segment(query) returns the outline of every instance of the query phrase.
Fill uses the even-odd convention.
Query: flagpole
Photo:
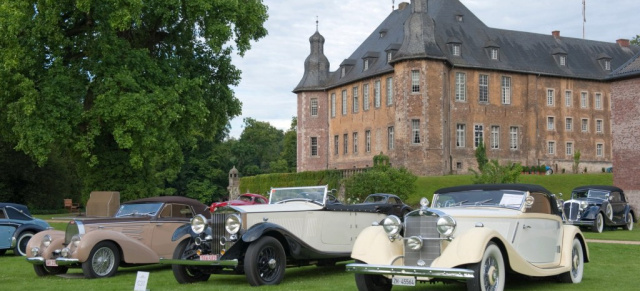
[[[583,17],[583,39],[585,39],[585,31],[586,15],[586,0],[584,0],[582,1],[583,7],[582,11]]]

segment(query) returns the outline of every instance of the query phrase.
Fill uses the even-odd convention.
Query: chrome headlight
[[[421,249],[423,244],[422,239],[421,237],[417,236],[412,236],[407,239],[407,247],[413,250],[417,250]]]
[[[35,257],[39,256],[40,250],[38,247],[32,247],[31,250],[32,256]]]
[[[437,231],[442,235],[446,237],[450,237],[453,233],[455,230],[456,225],[456,221],[450,216],[441,216],[437,221]]]
[[[242,220],[239,215],[235,214],[230,214],[227,218],[225,222],[225,227],[226,231],[230,234],[234,234],[238,233],[240,229],[242,224]]]
[[[402,224],[400,218],[394,215],[390,215],[385,218],[382,222],[383,229],[384,229],[387,234],[390,238],[396,238],[399,234],[402,229]]]
[[[51,244],[52,240],[51,236],[48,233],[47,235],[43,236],[42,242],[42,246],[45,248],[47,247]]]
[[[71,240],[70,246],[71,245],[75,246],[73,247],[78,247],[80,243],[81,239],[81,235],[74,235]]]
[[[580,207],[580,211],[584,210],[588,205],[588,202],[586,201],[581,201],[580,204],[579,209]]]
[[[194,233],[199,234],[203,232],[206,228],[207,224],[207,219],[201,214],[197,214],[191,221],[191,228]]]

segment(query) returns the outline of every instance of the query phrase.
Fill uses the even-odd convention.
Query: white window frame
[[[419,70],[411,70],[411,92],[414,93],[420,93],[420,74]]]
[[[466,125],[464,124],[457,124],[456,127],[456,147],[461,148],[467,147],[466,146]]]
[[[342,115],[347,115],[348,111],[348,105],[347,94],[347,90],[342,90]]]
[[[572,119],[573,121],[572,117],[568,117],[566,118],[565,119],[565,130],[568,131],[573,131],[573,126]]]
[[[581,131],[584,132],[589,132],[589,119],[587,118],[582,118],[581,121]]]
[[[596,119],[596,133],[602,133],[603,131],[603,126],[604,124],[602,119]]]
[[[412,144],[420,144],[422,140],[421,138],[420,131],[420,119],[412,119],[411,122],[411,128],[412,132],[411,139]]]
[[[318,114],[318,99],[316,98],[311,98],[310,101],[310,115],[313,116],[317,116]]]
[[[359,102],[358,97],[359,99],[358,92],[359,88],[360,87],[356,86],[352,88],[352,92],[353,106],[352,104],[353,113],[358,113],[359,111]]]
[[[318,142],[317,137],[310,137],[311,156],[318,156]]]
[[[610,60],[606,60],[604,61],[605,65],[605,70],[610,71],[611,69],[611,64]]]
[[[572,105],[572,91],[568,90],[566,90],[565,93],[565,107],[571,107]]]
[[[358,152],[358,132],[354,132],[352,135],[353,150],[353,154],[357,154]]]
[[[367,153],[370,153],[371,151],[371,132],[370,130],[366,130],[365,133],[365,143],[366,141],[365,149]]]
[[[500,126],[494,125],[492,125],[491,128],[491,141],[490,148],[493,149],[499,149],[500,139]]]
[[[547,144],[547,154],[550,155],[555,155],[555,141],[548,141]]]
[[[364,59],[363,62],[363,71],[367,71],[369,68],[369,59]]]
[[[387,63],[390,63],[392,59],[392,51],[388,51],[387,54]]]
[[[466,73],[462,72],[456,72],[455,77],[455,100],[458,101],[465,102],[466,100]]]
[[[563,55],[561,55],[560,54],[559,59],[560,66],[566,66],[566,62],[567,56]]]
[[[452,44],[452,55],[456,56],[460,56],[461,54],[461,48],[460,44]]]
[[[386,80],[386,94],[387,102],[386,104],[390,106],[391,105],[393,104],[393,79],[392,77],[388,77]]]
[[[554,89],[547,89],[547,106],[554,106],[555,104],[555,93]]]
[[[497,48],[491,48],[491,59],[494,60],[498,60],[499,56],[499,49]]]
[[[594,104],[595,109],[600,110],[602,109],[602,94],[600,93],[595,93],[595,97]]]
[[[548,116],[547,119],[547,130],[551,131],[555,130],[555,117],[553,116]]]
[[[573,142],[567,142],[566,144],[565,151],[566,155],[572,157],[574,153],[573,150]]]
[[[332,93],[331,96],[331,116],[333,119],[336,115],[336,97],[335,93]]]
[[[339,135],[334,135],[334,155],[338,155],[339,153]]]
[[[363,105],[363,110],[365,111],[369,110],[370,107],[369,102],[369,84],[367,83],[368,84],[363,84],[363,97],[362,101]]]
[[[376,108],[380,108],[381,106],[381,82],[380,80],[376,80],[374,84],[374,107]]]
[[[485,74],[480,74],[479,77],[479,102],[484,103],[488,103],[489,101],[489,75]]]
[[[483,133],[484,128],[482,124],[475,124],[474,127],[474,148],[477,148],[479,145],[481,139],[484,144],[484,131]]]
[[[394,128],[395,127],[391,126],[389,127],[388,128],[388,136],[387,134],[388,142],[388,148],[389,150],[393,150],[394,148]]]
[[[502,76],[501,85],[502,92],[501,93],[502,104],[508,105],[511,104],[511,77],[507,76]]]
[[[604,157],[604,144],[602,143],[596,143],[596,156],[599,157]]]
[[[518,127],[514,126],[511,126],[510,129],[510,149],[513,150],[517,150],[518,148]]]
[[[343,154],[346,155],[348,154],[348,138],[349,134],[348,133],[344,133],[346,134],[343,134]]]
[[[588,108],[588,92],[583,92],[585,91],[581,92],[580,107],[583,108]]]

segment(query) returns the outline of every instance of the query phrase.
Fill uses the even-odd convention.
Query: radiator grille
[[[563,206],[564,213],[565,217],[568,221],[574,221],[578,219],[579,209],[579,207],[580,203],[576,202],[565,202]]]
[[[220,213],[218,214],[213,214],[211,221],[211,227],[212,235],[213,239],[211,243],[211,247],[212,253],[216,254],[220,254],[224,247],[220,243],[221,238],[225,236],[226,233],[225,228],[225,219],[228,214]]]
[[[405,219],[405,232],[404,237],[408,238],[412,236],[421,236],[423,239],[423,245],[421,249],[417,250],[412,250],[405,245],[405,256],[404,261],[406,266],[418,266],[418,261],[421,260],[425,262],[425,266],[430,266],[433,261],[440,256],[441,250],[440,235],[437,231],[436,224],[438,216],[407,216]]]

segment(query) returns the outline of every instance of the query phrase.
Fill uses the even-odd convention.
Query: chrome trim
[[[78,259],[64,258],[58,258],[57,257],[56,262],[58,265],[59,266],[73,265],[74,264],[79,263],[79,261]]]
[[[16,246],[17,242],[16,238],[17,237],[13,236],[12,235],[11,240],[10,248],[14,248]]]
[[[386,275],[410,276],[449,279],[469,279],[474,277],[474,272],[473,270],[458,268],[443,268],[421,267],[398,266],[386,265],[376,265],[351,263],[346,265],[346,271],[361,274]]]
[[[238,266],[238,259],[230,260],[219,260],[211,261],[191,260],[169,259],[160,258],[159,264],[183,265],[192,266],[217,266],[234,267]]]
[[[30,263],[34,265],[44,265],[45,263],[45,259],[42,257],[29,257],[25,260]]]

